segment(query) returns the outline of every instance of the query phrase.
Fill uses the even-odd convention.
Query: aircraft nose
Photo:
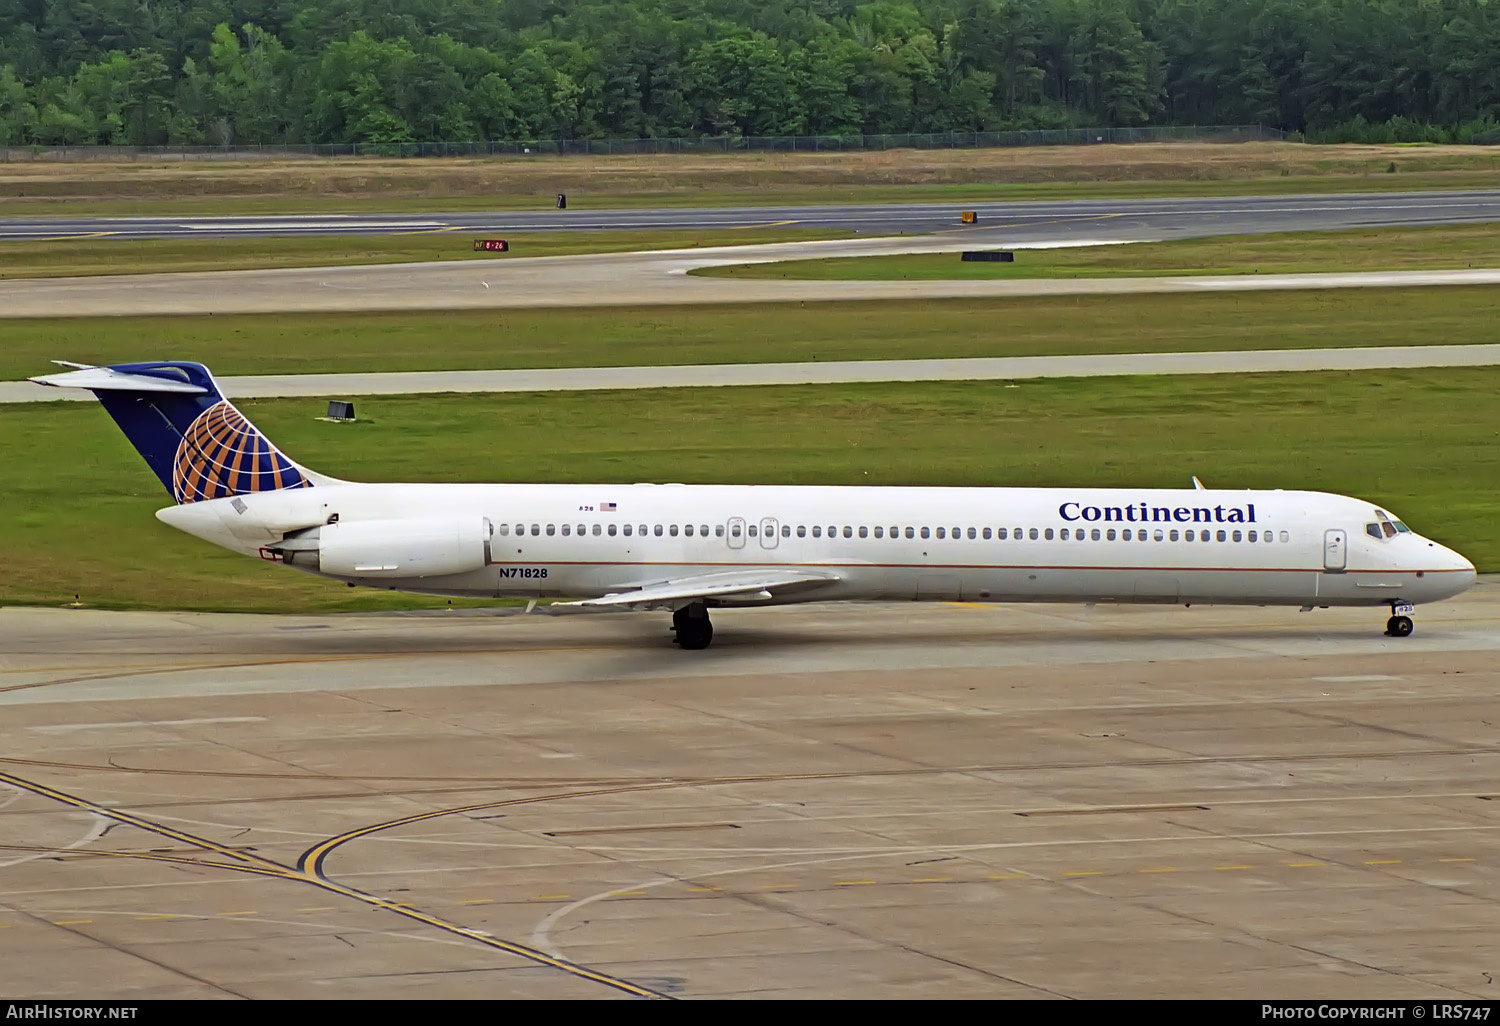
[[[1443,574],[1459,589],[1467,589],[1476,583],[1478,573],[1473,563],[1456,551],[1434,543],[1428,543],[1432,545],[1438,558],[1438,566],[1447,573]]]

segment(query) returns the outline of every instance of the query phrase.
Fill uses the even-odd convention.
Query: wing
[[[830,585],[839,579],[837,575],[822,571],[794,569],[736,571],[698,575],[645,584],[593,599],[554,604],[567,607],[633,607],[668,606],[699,599],[720,598],[727,599],[772,600],[781,596]]]

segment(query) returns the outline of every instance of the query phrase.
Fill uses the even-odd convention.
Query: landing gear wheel
[[[673,618],[673,627],[676,643],[684,650],[705,650],[712,642],[713,630],[706,606],[700,602],[674,611]]]
[[[1392,616],[1387,622],[1385,634],[1392,637],[1406,637],[1412,635],[1414,628],[1414,623],[1409,616]]]

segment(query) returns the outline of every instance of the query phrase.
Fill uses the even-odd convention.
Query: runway
[[[1500,219],[1500,190],[1395,193],[1023,202],[837,205],[714,208],[579,210],[576,196],[572,209],[404,214],[330,214],[231,217],[39,218],[0,218],[0,240],[79,238],[121,239],[357,235],[384,235],[414,232],[521,232],[643,230],[711,230],[785,225],[852,230],[864,233],[931,232],[958,227],[960,211],[975,211],[980,229],[1003,228],[1018,240],[1054,237],[1059,231],[1092,234],[1102,222],[1118,237],[1145,238],[1294,231],[1355,227],[1485,222]]]
[[[1031,378],[1389,369],[1394,368],[1495,366],[1500,363],[1500,344],[1089,355],[1075,356],[819,362],[458,371],[230,376],[217,378],[224,395],[232,399],[501,392],[520,392],[882,382],[1016,380]],[[92,393],[25,382],[0,382],[0,404],[67,400],[94,401]]]
[[[833,606],[719,613],[715,647],[701,654],[672,649],[663,617],[430,615],[294,617],[0,609],[0,695],[6,734],[0,781],[0,993],[28,997],[664,997],[1487,998],[1500,929],[1500,798],[1494,791],[1500,717],[1493,665],[1500,642],[1500,588],[1488,580],[1460,599],[1419,610],[1415,636],[1384,639],[1376,612],[1105,607]]]

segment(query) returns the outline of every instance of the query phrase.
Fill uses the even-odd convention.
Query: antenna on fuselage
[[[1205,487],[1202,483],[1195,475],[1191,479],[1196,490],[1206,490]]]

